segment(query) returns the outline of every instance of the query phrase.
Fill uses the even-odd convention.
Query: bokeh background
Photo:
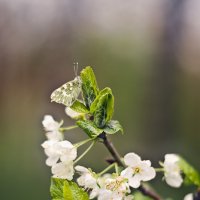
[[[86,0],[0,0],[0,120],[0,198],[7,200],[17,199],[42,200],[49,199],[50,170],[45,164],[45,156],[40,145],[45,139],[44,133],[41,122],[45,114],[52,114],[58,121],[64,118],[66,126],[75,123],[65,115],[63,106],[50,102],[49,96],[53,90],[62,84],[74,78],[73,61],[79,61],[79,71],[85,66],[90,65],[94,68],[100,89],[110,85],[115,96],[115,113],[114,118],[119,120],[123,125],[126,133],[123,137],[119,134],[111,138],[123,156],[127,152],[133,151],[139,154],[145,159],[150,159],[156,168],[159,160],[163,160],[165,153],[179,153],[200,170],[199,148],[200,140],[200,36],[200,0],[194,0],[133,0],[104,0],[98,1]],[[87,160],[83,160],[79,163],[91,167],[96,171],[100,171],[107,164],[103,159],[109,155],[105,149],[100,143],[88,155]],[[176,200],[182,199],[192,188],[173,189],[161,182],[161,176],[158,180],[152,181],[152,185],[166,198],[171,196]],[[80,130],[70,131],[66,136],[71,141],[76,142],[86,137]]]

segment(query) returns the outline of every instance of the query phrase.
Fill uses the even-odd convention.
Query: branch
[[[150,197],[155,200],[161,200],[161,198],[156,192],[146,188],[145,187],[141,185],[138,189],[143,195]]]
[[[119,166],[121,166],[125,168],[125,166],[120,157],[120,155],[114,146],[111,141],[109,141],[105,133],[104,133],[100,135],[100,138],[103,139],[103,142],[106,147],[111,154],[115,161],[116,162],[117,162]]]
[[[111,154],[114,159],[118,164],[118,165],[124,167],[125,169],[125,166],[121,159],[120,155],[116,149],[113,144],[107,137],[105,133],[103,133],[99,136],[102,140],[103,138],[103,142],[105,146]],[[143,195],[150,197],[155,200],[161,200],[161,197],[153,191],[149,189],[148,189],[141,185],[138,189]]]

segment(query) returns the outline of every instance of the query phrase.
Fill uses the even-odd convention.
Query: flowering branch
[[[115,161],[116,162],[117,162],[119,166],[121,166],[125,168],[125,166],[121,159],[121,158],[119,153],[113,144],[108,138],[105,133],[103,133],[99,136],[102,140],[103,138],[103,142],[106,147],[113,157]],[[153,191],[146,188],[143,186],[141,186],[137,189],[144,195],[150,197],[155,200],[161,200],[161,198],[158,194]]]
[[[119,121],[112,119],[114,108],[114,96],[111,89],[107,87],[99,91],[94,73],[91,67],[87,67],[81,71],[81,75],[57,89],[51,95],[51,100],[66,105],[65,111],[67,115],[76,121],[76,126],[62,127],[63,121],[59,122],[55,121],[51,115],[45,115],[44,119],[42,123],[45,130],[47,140],[42,143],[43,150],[47,156],[46,163],[50,168],[53,175],[50,188],[52,200],[61,199],[73,199],[87,200],[96,198],[98,200],[111,200],[115,199],[122,200],[131,200],[141,198],[137,196],[139,192],[143,195],[155,200],[163,199],[152,189],[143,185],[143,182],[150,181],[156,177],[156,172],[160,172],[164,174],[164,179],[169,186],[177,188],[184,183],[197,186],[200,189],[200,175],[198,171],[188,163],[180,156],[176,154],[166,154],[163,162],[159,162],[161,167],[156,169],[151,166],[151,160],[142,160],[140,156],[133,152],[128,153],[122,158],[112,142],[109,140],[108,135],[119,132],[123,133],[123,129]],[[105,146],[112,156],[112,160],[107,160],[110,165],[100,173],[96,173],[89,168],[77,165],[77,162],[81,160],[92,148],[97,141],[102,142]],[[88,139],[73,144],[65,138],[63,133],[78,127],[80,128],[87,134]],[[200,200],[200,192],[198,189],[196,192],[190,193],[185,196],[184,200]],[[77,148],[91,141],[91,143],[82,154],[78,157]],[[76,172],[80,175],[75,181],[74,178]],[[108,173],[113,168],[115,168],[115,172]],[[81,92],[82,99],[79,98]]]

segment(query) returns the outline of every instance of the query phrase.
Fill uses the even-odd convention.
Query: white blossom
[[[121,172],[121,176],[122,176],[128,179],[128,182],[130,186],[134,188],[138,188],[140,185],[142,180],[143,181],[148,181],[154,178],[156,174],[155,170],[152,166],[151,168],[151,162],[148,160],[146,160],[142,161],[140,157],[136,154],[134,153],[129,153],[125,155],[124,160],[125,163],[128,167]]]
[[[99,186],[104,187],[107,179],[109,179],[113,178],[112,174],[108,173],[105,174],[101,176],[97,178],[99,179],[97,181]]]
[[[54,118],[50,115],[45,115],[43,120],[42,123],[44,128],[46,132],[46,136],[48,140],[60,141],[63,140],[63,136],[61,132],[60,133],[59,129],[61,125],[61,123],[59,123],[53,119]]]
[[[77,148],[70,142],[66,140],[64,141],[59,142],[60,150],[60,160],[64,162],[69,162],[67,161],[75,160],[75,159],[77,156]]]
[[[86,189],[90,189],[91,190],[90,195],[90,199],[91,199],[95,198],[98,194],[99,190],[99,188],[97,184],[97,178],[95,173],[86,168],[82,166],[76,166],[75,169],[79,172],[81,176],[77,179],[77,182],[78,184]]]
[[[72,180],[73,178],[74,172],[73,161],[68,161],[70,162],[61,162],[57,163],[54,165],[53,165],[51,170],[54,177],[63,179]]]
[[[45,115],[43,120],[42,123],[45,129],[45,131],[56,131],[60,128],[60,124],[56,121],[55,121],[51,115]]]
[[[71,107],[66,107],[65,110],[66,114],[73,119],[78,119],[80,118],[85,114],[77,112],[70,108]]]
[[[127,179],[121,176],[118,176],[114,178],[110,178],[104,179],[104,181],[100,183],[104,185],[100,185],[101,188],[99,189],[98,200],[127,200],[128,197],[128,200],[131,200],[130,196],[126,196],[127,193],[130,193],[130,189],[128,184]]]
[[[58,161],[60,157],[59,147],[58,142],[50,140],[48,141],[46,141],[41,145],[44,149],[45,154],[49,157],[46,160],[46,165],[51,166],[55,165]]]
[[[187,194],[184,198],[184,200],[193,200],[194,198],[193,199],[193,195],[194,194],[191,193]]]
[[[167,184],[173,187],[177,187],[176,188],[180,187],[183,181],[183,178],[181,176],[181,172],[180,168],[178,164],[179,159],[178,155],[174,154],[166,154],[165,157],[164,164],[163,162],[165,180],[166,180]]]
[[[45,153],[48,157],[46,161],[46,163],[48,166],[52,166],[56,164],[57,163],[59,159],[63,162],[69,162],[74,160],[77,156],[77,149],[73,146],[71,142],[64,140],[66,141],[55,142],[57,141],[48,140],[43,143],[42,146],[44,149]]]

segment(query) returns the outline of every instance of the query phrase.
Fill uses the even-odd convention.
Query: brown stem
[[[102,140],[103,138],[103,142],[106,147],[111,154],[114,159],[118,164],[120,166],[125,167],[124,163],[122,162],[120,154],[118,152],[111,141],[108,139],[105,133],[103,133],[99,136]],[[150,197],[155,200],[161,200],[161,197],[153,191],[149,189],[148,189],[141,185],[138,189],[143,195]]]
[[[156,193],[154,192],[156,191],[153,191],[149,189],[148,189],[141,185],[138,189],[143,195],[150,197],[155,200],[161,200],[161,197]]]
[[[107,137],[105,133],[104,133],[102,134],[101,135],[102,140],[103,138],[103,142],[106,147],[111,154],[115,161],[116,162],[117,162],[119,166],[125,167],[125,166],[120,157],[120,155],[116,149],[113,144]]]

